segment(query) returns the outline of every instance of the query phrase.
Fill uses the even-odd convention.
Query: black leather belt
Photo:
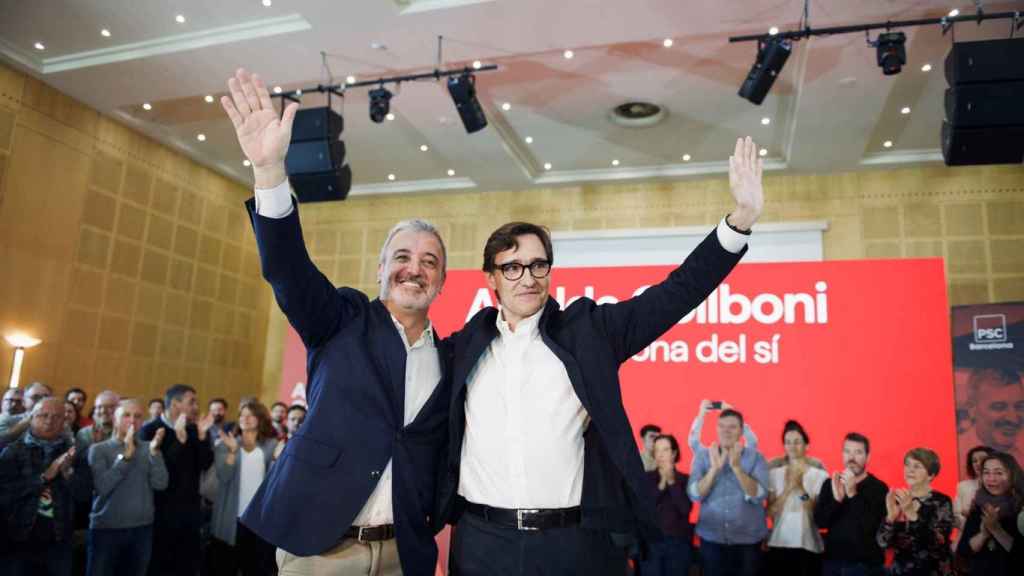
[[[465,511],[493,523],[526,531],[531,531],[575,525],[580,523],[581,513],[579,507],[556,509],[511,509],[497,508],[465,501],[463,505]]]
[[[345,534],[345,538],[350,538],[362,542],[373,542],[393,539],[395,536],[394,525],[388,523],[387,525],[371,526],[353,526],[348,529]]]

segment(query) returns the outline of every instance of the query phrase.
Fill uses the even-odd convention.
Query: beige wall
[[[249,191],[27,76],[0,66],[0,273],[0,332],[22,330],[45,341],[27,353],[22,382],[40,379],[53,385],[59,393],[75,385],[91,393],[109,387],[129,396],[159,396],[169,384],[187,381],[198,389],[203,400],[221,394],[234,402],[242,395],[259,393],[270,296],[259,276],[258,261],[242,203]],[[12,359],[11,348],[0,344],[0,373],[6,382]]]

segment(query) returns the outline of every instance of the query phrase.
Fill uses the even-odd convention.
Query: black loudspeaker
[[[947,165],[1019,164],[1024,160],[1024,53],[1024,38],[955,43],[945,59],[945,75],[950,87],[946,90],[944,106],[945,118],[941,130],[942,154]]]
[[[760,45],[756,60],[739,90],[738,95],[756,105],[760,105],[766,96],[791,53],[792,45],[789,41],[780,40],[773,38]]]
[[[475,85],[475,77],[469,73],[459,76],[453,76],[449,77],[447,85],[449,91],[467,133],[474,133],[488,126],[486,116],[476,96]]]
[[[285,161],[286,169],[291,184],[300,202],[313,202],[345,199],[350,191],[352,177],[351,168],[347,165],[345,143],[340,139],[344,126],[343,117],[328,106],[299,110],[293,124],[291,140]]]

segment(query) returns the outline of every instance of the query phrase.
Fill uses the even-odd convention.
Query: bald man
[[[97,395],[94,401],[94,407],[92,415],[93,424],[79,430],[75,440],[77,450],[84,455],[92,444],[104,441],[111,437],[114,429],[114,413],[120,401],[119,395],[111,390],[104,390]]]
[[[70,480],[75,449],[64,431],[65,416],[63,399],[49,397],[36,401],[30,415],[30,426],[24,435],[6,447],[0,455],[0,509],[5,512],[7,536],[12,543],[12,551],[3,573],[14,576],[71,574],[72,502]]]

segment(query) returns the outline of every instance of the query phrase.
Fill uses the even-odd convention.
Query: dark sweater
[[[660,480],[660,473],[657,469],[646,473],[657,494],[656,507],[660,527],[666,536],[678,537],[689,543],[693,538],[693,528],[689,521],[692,504],[686,490],[689,479],[688,475],[676,471],[675,483],[662,491],[657,490]]]
[[[878,544],[876,537],[879,527],[886,515],[885,498],[888,492],[887,485],[869,473],[857,486],[857,494],[851,498],[844,498],[842,502],[836,502],[833,495],[831,480],[823,483],[814,510],[814,519],[817,526],[828,531],[824,538],[825,548],[824,559],[881,566],[884,564],[884,551]]]
[[[198,437],[198,431],[194,423],[186,426],[187,441],[184,445],[179,442],[173,428],[169,426],[160,418],[147,423],[142,427],[141,436],[145,442],[150,442],[159,428],[166,428],[160,450],[168,473],[168,482],[165,490],[154,493],[155,516],[154,524],[157,528],[170,529],[199,529],[201,522],[199,485],[201,473],[213,463],[213,453],[209,437],[201,442]],[[143,446],[144,450],[148,450],[148,446]]]

